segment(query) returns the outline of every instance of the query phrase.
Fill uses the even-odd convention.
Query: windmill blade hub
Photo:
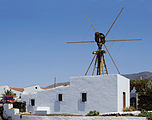
[[[103,33],[95,32],[95,40],[97,44],[99,49],[101,49],[103,44],[105,44],[106,40],[105,42],[105,35]]]

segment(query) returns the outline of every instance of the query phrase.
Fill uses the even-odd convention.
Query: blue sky
[[[83,14],[85,12],[95,27],[97,31],[106,33],[115,18],[123,6],[125,8],[118,20],[107,37],[107,39],[122,39],[141,38],[145,40],[137,42],[129,42],[107,43],[106,44],[116,63],[121,73],[121,74],[141,72],[144,71],[152,71],[152,58],[151,54],[152,48],[151,32],[152,24],[152,7],[151,9],[152,1],[150,0],[0,0],[0,82],[1,85],[7,84],[13,87],[23,87],[35,84],[39,84],[42,86],[47,86],[53,83],[54,76],[58,82],[68,81],[71,76],[83,76],[93,56],[91,53],[97,49],[96,44],[66,44],[66,42],[73,41],[94,40],[94,31],[93,29]],[[106,60],[109,72],[113,74],[117,72],[107,53],[106,55]]]

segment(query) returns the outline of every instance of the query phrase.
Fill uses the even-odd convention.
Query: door
[[[123,92],[123,108],[126,108],[126,94],[127,93]]]

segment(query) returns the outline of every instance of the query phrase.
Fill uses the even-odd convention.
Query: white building
[[[51,90],[40,91],[36,93],[26,96],[28,95],[22,95],[22,101],[26,101],[26,107],[28,112],[31,112],[35,114],[86,114],[93,110],[99,111],[100,113],[111,112],[121,112],[125,107],[129,107],[130,105],[130,80],[122,76],[117,74],[117,75],[92,76],[72,77],[70,80],[70,85],[66,86],[62,86],[50,89]]]
[[[43,89],[38,85],[33,85],[31,86],[25,87],[23,93],[23,95],[26,95],[35,94],[40,91],[44,91],[44,89]]]
[[[15,97],[16,101],[20,101],[22,93],[23,93],[24,89],[25,88],[10,88],[10,89],[15,95]]]

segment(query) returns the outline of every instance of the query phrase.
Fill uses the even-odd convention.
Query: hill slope
[[[144,79],[151,78],[152,78],[152,72],[139,72],[141,73],[128,74],[122,75],[130,79],[131,80],[136,80],[140,78]]]
[[[136,80],[140,78],[145,79],[152,78],[152,72],[140,72],[140,73],[126,74],[122,75],[130,79],[131,80]],[[63,86],[66,86],[70,84],[70,82],[65,82],[61,83],[57,83],[56,82],[55,87]],[[49,88],[54,88],[54,84],[53,84],[49,86],[46,87]]]

